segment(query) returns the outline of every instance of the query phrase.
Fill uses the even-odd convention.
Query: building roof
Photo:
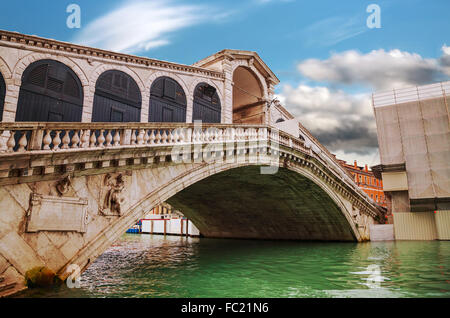
[[[228,49],[224,49],[197,62],[193,64],[193,66],[205,68],[208,68],[208,66],[226,58],[231,60],[236,59],[246,59],[248,60],[253,59],[253,64],[264,77],[275,85],[277,85],[280,81],[277,77],[267,65],[260,57],[256,52],[252,51],[240,50]]]

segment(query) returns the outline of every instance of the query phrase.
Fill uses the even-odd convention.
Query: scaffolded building
[[[385,192],[387,192],[391,200],[388,209],[392,212],[393,216],[396,239],[450,239],[450,117],[449,113],[450,95],[450,81],[431,85],[380,92],[373,95],[373,104],[378,133],[378,138],[381,160],[381,165],[372,168],[381,173]]]

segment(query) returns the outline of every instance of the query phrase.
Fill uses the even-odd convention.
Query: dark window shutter
[[[168,79],[167,78],[164,82],[164,97],[168,97],[174,99],[176,98],[176,83]]]
[[[26,82],[40,87],[45,87],[45,84],[47,75],[48,65],[44,64],[34,68],[26,79]]]
[[[94,97],[94,105],[92,119],[93,122],[140,122],[141,103],[142,104],[140,88],[131,76],[121,71],[115,70],[110,70],[101,74],[96,84],[96,89]]]
[[[187,106],[186,96],[183,89],[179,83],[168,77],[164,77],[157,78],[152,84],[150,94],[149,122],[186,122],[186,104]]]
[[[80,81],[75,73],[66,65],[57,61],[51,60],[41,60],[30,64],[24,72],[22,78],[22,85],[20,89],[16,115],[16,121],[52,121],[75,122],[81,122],[83,102],[83,89]]]
[[[193,119],[194,120],[200,120],[205,123],[221,123],[221,109],[220,100],[216,90],[213,86],[205,83],[199,83],[194,92]]]

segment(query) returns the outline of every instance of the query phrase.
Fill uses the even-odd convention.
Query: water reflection
[[[27,291],[20,297],[450,297],[450,242],[402,242],[352,243],[322,243],[222,240],[142,235],[125,235],[94,262],[82,276],[80,289],[69,289],[65,286],[56,289]],[[370,281],[373,267],[379,270],[378,278]]]

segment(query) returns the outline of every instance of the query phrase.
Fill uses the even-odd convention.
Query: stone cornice
[[[99,58],[108,59],[114,61],[122,62],[144,66],[164,68],[177,71],[182,71],[195,74],[201,74],[212,77],[222,79],[224,78],[224,74],[220,72],[214,71],[199,67],[180,64],[131,55],[83,46],[65,42],[28,35],[10,31],[0,30],[0,42],[23,45],[36,48],[40,48],[52,50],[56,53],[61,52],[76,54],[83,58]]]

